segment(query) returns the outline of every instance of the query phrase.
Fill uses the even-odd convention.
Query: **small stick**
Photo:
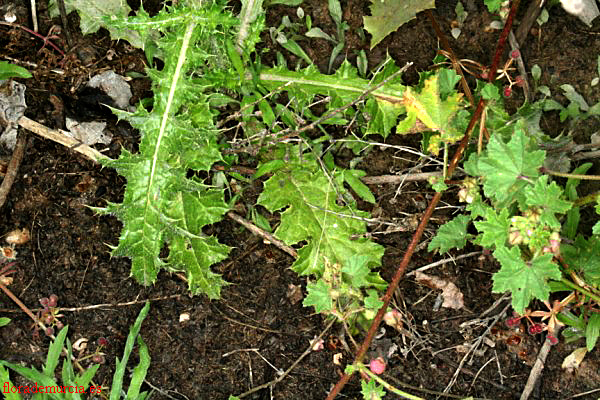
[[[552,344],[547,337],[544,343],[538,354],[534,365],[530,372],[527,382],[521,394],[520,400],[527,400],[534,388],[544,368],[544,364],[552,346]],[[552,335],[556,338],[561,328],[556,327],[554,332],[549,332],[548,335]]]
[[[98,151],[82,143],[76,139],[69,136],[61,131],[51,129],[43,125],[24,116],[18,120],[20,126],[38,135],[56,142],[74,150],[82,154],[94,162],[98,162],[102,159],[110,159]]]
[[[458,261],[458,260],[475,256],[482,254],[482,251],[476,251],[465,254],[460,255],[456,257],[448,258],[431,263],[422,267],[416,269],[406,274],[405,276],[408,277],[416,274],[416,272],[422,272],[442,264]]]
[[[325,328],[319,335],[308,347],[300,357],[284,372],[272,381],[263,384],[255,387],[237,396],[238,398],[242,398],[247,396],[258,391],[266,388],[271,387],[280,382],[303,360],[306,356],[312,352],[312,343],[320,340],[331,327],[336,320],[337,319],[332,319]]]
[[[30,0],[31,10],[33,25],[33,30],[34,32],[38,32],[38,24],[36,6],[36,1],[34,0]]]
[[[540,14],[545,1],[546,0],[535,0],[530,2],[529,6],[516,31],[516,39],[518,43],[522,44],[527,36],[533,24],[537,19]]]
[[[160,297],[141,300],[134,300],[127,302],[116,303],[116,304],[111,303],[97,304],[85,306],[68,308],[64,307],[59,307],[61,312],[78,312],[102,308],[119,307],[135,305],[139,304],[143,304],[147,302],[152,302],[171,299],[178,298],[182,296],[181,294],[176,294],[174,295],[164,296]],[[13,313],[17,313],[22,311],[11,309],[0,309],[1,312]],[[37,309],[31,309],[31,312],[41,311],[43,309],[39,308]]]
[[[10,161],[7,167],[7,171],[0,187],[0,208],[3,206],[7,198],[11,188],[15,180],[20,165],[24,156],[27,143],[27,135],[22,131],[18,136],[17,142]]]
[[[67,15],[65,7],[64,0],[57,0],[57,2],[60,14],[61,19],[66,36],[68,46],[71,48],[73,44],[73,42],[69,28]]]
[[[284,251],[290,255],[295,258],[297,257],[297,251],[293,248],[289,246],[282,241],[276,238],[271,234],[258,227],[242,217],[231,211],[227,213],[228,217],[245,227],[253,233],[261,237],[265,240],[271,243],[280,249]]]
[[[443,172],[439,171],[437,172],[426,172],[410,174],[394,175],[370,176],[361,178],[362,182],[369,185],[385,184],[392,183],[394,184],[399,183],[413,181],[420,181],[427,180],[432,177],[441,177]],[[454,174],[456,176],[464,175],[464,172],[459,171]]]

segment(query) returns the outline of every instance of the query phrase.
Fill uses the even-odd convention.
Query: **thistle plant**
[[[306,135],[309,129],[353,125],[359,140],[369,134],[423,134],[422,149],[447,160],[448,147],[462,138],[472,116],[469,105],[455,87],[461,76],[445,68],[422,73],[420,83],[411,88],[402,83],[401,69],[389,58],[367,80],[347,61],[332,75],[321,74],[313,65],[291,72],[284,63],[267,69],[254,51],[265,22],[260,2],[244,2],[243,12],[237,19],[222,1],[197,3],[180,1],[151,18],[142,8],[132,17],[121,11],[110,19],[112,36],[125,37],[136,31],[136,41],[146,52],[149,62],[160,57],[165,67],[146,70],[153,83],[154,99],[141,103],[134,113],[114,111],[141,131],[140,150],[135,155],[124,150],[118,160],[106,163],[128,179],[123,202],[98,211],[116,215],[123,223],[122,234],[112,255],[132,257],[132,275],[142,284],[153,284],[160,269],[186,272],[190,291],[218,298],[226,282],[209,267],[226,258],[230,249],[202,232],[205,226],[218,222],[230,208],[222,189],[198,177],[209,175],[213,164],[233,165],[240,160],[239,153],[247,153],[258,166],[253,178],[265,181],[257,203],[282,218],[274,235],[289,245],[299,246],[298,257],[291,268],[310,279],[305,303],[328,315],[368,317],[378,305],[379,293],[386,285],[377,272],[384,248],[365,237],[367,212],[359,210],[354,194],[367,203],[376,203],[375,197],[361,179],[366,172],[336,165],[327,133],[319,137]],[[525,105],[513,117],[505,111],[499,86],[479,82],[475,95],[487,101],[482,129],[491,134],[486,148],[470,149],[463,168],[470,176],[461,183],[459,195],[467,211],[440,228],[428,249],[444,252],[465,246],[468,240],[489,250],[502,267],[493,275],[493,292],[511,292],[514,311],[523,316],[533,300],[548,301],[555,291],[575,291],[580,297],[561,308],[561,314],[572,312],[571,323],[592,333],[588,346],[595,343],[596,319],[592,318],[600,300],[598,262],[600,224],[585,236],[579,230],[579,208],[599,201],[596,193],[580,199],[576,187],[589,166],[579,166],[564,187],[554,181],[546,164],[550,156],[540,147],[555,143],[538,126],[548,100]],[[218,129],[221,107],[236,107],[244,137],[233,140]],[[519,86],[519,80],[509,75],[512,59],[503,64],[510,92]],[[358,140],[345,145],[358,153],[365,149]],[[447,190],[453,182],[436,181],[434,190]],[[330,10],[337,19],[337,1],[330,1]],[[316,103],[326,111],[314,112]],[[575,95],[570,100],[582,107]],[[374,1],[374,10],[384,5]],[[473,224],[478,234],[467,229]]]

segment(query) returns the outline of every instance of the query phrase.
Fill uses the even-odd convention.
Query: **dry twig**
[[[18,136],[17,142],[10,162],[9,162],[5,176],[0,187],[0,208],[4,205],[11,188],[16,178],[17,173],[25,152],[27,145],[27,136],[24,132],[20,132]]]

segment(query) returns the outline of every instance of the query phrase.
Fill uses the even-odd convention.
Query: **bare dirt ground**
[[[30,308],[39,307],[39,299],[56,293],[60,307],[73,308],[105,304],[100,307],[64,312],[71,342],[87,337],[92,348],[99,337],[108,338],[106,361],[94,381],[109,388],[116,358],[121,355],[127,333],[146,299],[152,299],[150,314],[140,331],[153,357],[145,389],[155,388],[153,399],[224,399],[276,378],[280,369],[286,370],[306,350],[310,340],[323,330],[327,323],[298,300],[290,289],[307,283],[289,269],[292,258],[228,219],[210,228],[222,243],[235,247],[228,260],[213,268],[232,284],[223,290],[223,299],[211,302],[203,296],[189,297],[186,292],[187,285],[176,276],[162,272],[155,287],[142,287],[129,276],[129,260],[110,257],[108,244],[116,245],[122,227],[115,218],[97,215],[87,207],[120,201],[125,181],[112,170],[103,168],[62,146],[30,134],[25,156],[7,201],[0,211],[0,235],[17,228],[29,228],[32,240],[18,248],[17,271],[10,289]],[[491,294],[491,275],[498,267],[491,258],[475,256],[435,267],[434,274],[454,282],[465,295],[464,310],[434,309],[437,293],[407,277],[401,284],[394,301],[407,319],[405,335],[387,328],[376,344],[396,343],[400,350],[392,357],[384,378],[423,398],[434,399],[453,381],[449,394],[456,398],[515,399],[520,395],[543,339],[507,330],[500,320],[480,349],[463,363],[465,345],[484,333],[486,324],[463,325],[476,320],[502,296]],[[0,57],[35,63],[34,78],[26,81],[27,117],[54,128],[62,128],[65,116],[107,121],[114,136],[106,154],[116,158],[122,146],[134,152],[139,134],[98,104],[103,101],[81,89],[89,77],[110,68],[121,74],[144,71],[144,54],[123,42],[111,42],[106,30],[84,38],[78,30],[78,16],[70,14],[70,28],[77,44],[64,57],[23,30],[0,25]],[[536,63],[542,68],[542,84],[548,85],[560,103],[560,84],[569,83],[593,105],[600,100],[600,86],[590,87],[600,49],[599,21],[590,29],[558,7],[553,7],[549,22],[531,31],[520,48],[528,70]],[[417,83],[418,73],[430,67],[438,48],[436,35],[424,14],[399,29],[371,51],[357,31],[369,9],[367,0],[342,0],[345,21],[350,25],[343,54],[354,64],[358,50],[366,50],[371,68],[390,54],[400,66],[413,61],[415,66],[404,76],[407,84]],[[326,336],[326,349],[309,354],[281,383],[249,395],[249,399],[324,399],[343,371],[343,364],[352,360],[352,341],[336,325]],[[569,373],[561,369],[562,359],[581,344],[560,342],[551,352],[533,399],[564,399],[599,387],[600,356],[597,350],[588,355],[579,369]],[[14,319],[9,326],[0,329],[0,359],[41,367],[50,342],[43,334],[35,338],[32,323],[5,295],[0,295],[0,315]],[[373,185],[378,219],[388,220],[420,215],[433,192],[425,182]],[[492,19],[481,1],[474,1],[459,38],[449,42],[458,56],[489,64],[500,32],[484,30]],[[373,151],[359,166],[372,176],[402,172],[415,164],[415,157],[388,147]],[[390,279],[413,233],[408,231],[373,235],[376,241],[386,247],[382,277]],[[302,4],[305,14],[312,16],[314,25],[333,35],[336,29],[323,0],[307,0]],[[326,67],[333,46],[325,40],[306,38],[301,44],[320,68]],[[439,1],[433,14],[448,35],[456,1]],[[276,6],[268,9],[267,25],[277,27],[284,15],[297,20],[295,7]],[[61,21],[48,18],[46,0],[38,1],[39,31],[45,33]],[[273,50],[264,57],[267,64],[276,50],[282,52],[293,66],[297,59],[276,44],[265,33],[263,45]],[[567,128],[551,113],[542,122],[542,128],[555,135]],[[441,259],[423,250],[414,255],[410,270]],[[133,79],[134,102],[149,95],[149,83],[143,79]],[[12,4],[19,7],[20,24],[31,26],[25,4],[11,0],[0,0],[2,8]],[[573,135],[576,142],[600,128],[599,120],[591,120]],[[339,399],[361,399],[359,380],[353,379]],[[391,136],[386,143],[419,148],[419,138]],[[440,210],[426,235],[429,239],[454,209]],[[499,314],[509,303],[505,300],[489,311],[488,317]],[[523,103],[522,93],[515,92],[511,108]],[[454,195],[444,197],[447,206],[458,204]],[[334,354],[342,353],[342,367],[333,363]],[[64,29],[55,42],[65,49]],[[247,197],[258,194],[262,183],[255,182],[256,193],[246,192]],[[577,399],[597,399],[599,391]],[[180,323],[180,314],[189,313],[190,319]],[[148,4],[146,10],[157,10],[158,4]],[[599,174],[597,162],[590,173]],[[278,216],[264,215],[275,222]]]

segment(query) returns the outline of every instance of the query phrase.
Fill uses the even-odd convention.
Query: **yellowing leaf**
[[[423,125],[430,130],[439,132],[440,136],[434,136],[430,141],[429,151],[434,154],[437,154],[440,142],[452,143],[458,140],[462,137],[462,131],[456,129],[452,123],[453,118],[460,108],[461,104],[462,95],[458,93],[454,93],[447,96],[444,100],[440,97],[440,93],[438,81],[438,76],[434,75],[426,80],[423,90],[419,93],[415,92],[412,88],[407,87],[403,95],[403,103],[407,112],[407,117],[397,125],[397,133],[411,133],[417,131],[421,131]]]
[[[372,4],[370,8],[371,16],[367,16],[363,17],[365,29],[372,35],[371,44],[371,50],[382,40],[388,35],[396,30],[405,23],[415,18],[417,13],[426,9],[435,8],[435,0],[371,0]]]

